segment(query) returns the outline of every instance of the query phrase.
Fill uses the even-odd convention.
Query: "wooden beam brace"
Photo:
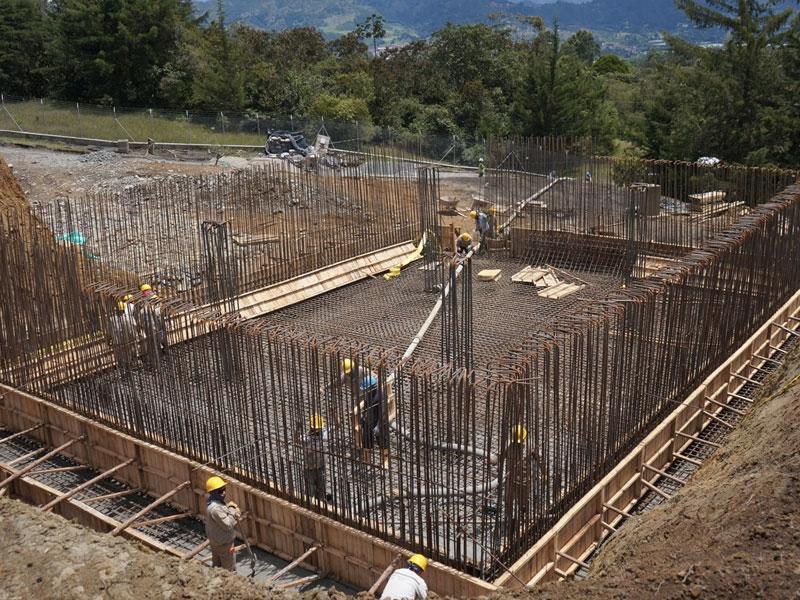
[[[705,400],[721,408],[729,411],[740,416],[745,416],[744,412],[739,410],[732,407],[728,404],[719,402],[719,401],[707,397]]]
[[[601,521],[601,526],[602,526],[606,529],[612,533],[615,533],[618,529],[602,520]]]
[[[198,545],[185,555],[181,557],[181,560],[186,561],[190,560],[196,556],[206,548],[210,545],[210,542],[207,538],[205,541]]]
[[[5,443],[26,435],[40,428],[45,424],[40,423],[27,429],[0,439],[0,444]]]
[[[693,435],[688,434],[681,431],[676,431],[676,435],[679,435],[685,438],[690,439],[699,443],[705,444],[715,448],[719,448],[723,447],[720,444],[705,440]]]
[[[85,439],[85,435],[78,438],[72,439],[47,453],[10,476],[1,482],[0,483],[0,489],[8,486],[34,469],[35,467],[49,459],[70,446]]]
[[[309,576],[294,581],[285,583],[278,586],[276,586],[275,590],[285,590],[297,587],[301,587],[307,585],[325,578],[327,576],[324,574],[317,574]]]
[[[42,453],[42,452],[46,451],[46,447],[42,447],[37,449],[22,456],[16,458],[6,463],[7,466],[12,467]]]
[[[674,456],[691,464],[693,464],[697,466],[702,466],[702,462],[698,460],[684,455],[678,452],[676,452],[672,454],[674,455]]]
[[[135,459],[130,459],[102,473],[72,489],[58,496],[40,508],[41,511],[46,512],[50,510],[59,503],[72,497],[76,494],[90,487],[101,480],[106,478],[117,471],[133,463]]]
[[[797,331],[793,329],[777,323],[773,323],[773,325],[790,334],[794,336],[796,336],[800,337],[800,332]]]
[[[42,470],[35,470],[30,473],[29,472],[29,476],[55,473],[70,472],[74,472],[91,468],[85,465],[77,465],[73,466],[41,469]]]
[[[133,523],[156,507],[162,504],[181,491],[181,490],[190,485],[189,480],[181,484],[172,490],[166,493],[145,507],[126,521],[118,526],[110,532],[112,536],[116,536],[133,524]]]
[[[766,357],[754,353],[752,357],[766,362],[770,362],[778,365],[783,364],[779,361],[768,357]]]
[[[735,429],[735,425],[731,424],[711,413],[703,409],[702,413],[712,420],[721,424],[726,427],[730,429]]]
[[[151,519],[143,521],[139,521],[132,525],[136,528],[139,528],[182,519],[192,516],[193,512],[186,512],[177,514],[165,516],[158,518]]]
[[[603,507],[605,508],[626,517],[627,518],[631,518],[634,516],[632,515],[626,511],[617,508],[611,505],[603,503]]]
[[[590,565],[561,551],[557,551],[556,554],[560,557],[570,561],[575,564],[585,569],[590,569]]]
[[[395,569],[397,565],[402,558],[402,555],[398,554],[394,558],[384,571],[381,574],[374,584],[370,587],[367,593],[371,596],[374,596],[380,588],[383,583]]]
[[[661,476],[681,485],[685,485],[686,481],[680,479],[661,470],[651,466],[647,464],[643,464],[643,469],[646,468],[660,475]]]
[[[281,577],[299,564],[321,547],[318,545],[314,545],[305,552],[299,557],[285,566],[269,579],[266,583],[269,584],[275,581]]]
[[[131,488],[131,489],[110,493],[81,500],[80,502],[86,504],[128,496],[137,493],[141,491],[141,488]]]
[[[739,394],[733,393],[728,393],[728,396],[734,398],[750,403],[754,403],[754,400],[746,397]]]
[[[750,383],[754,385],[761,386],[765,385],[761,382],[752,379],[746,376],[742,375],[738,373],[732,373],[732,376],[741,379]]]
[[[670,500],[672,496],[661,490],[657,487],[650,483],[644,479],[642,479],[641,483],[654,492],[666,499]]]
[[[786,355],[784,354],[788,354],[788,351],[782,349],[772,345],[769,345],[769,348],[774,351]]]

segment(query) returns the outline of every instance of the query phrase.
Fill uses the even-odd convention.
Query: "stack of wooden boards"
[[[570,295],[584,288],[584,284],[562,281],[556,274],[555,270],[551,267],[546,266],[542,267],[534,267],[529,265],[525,267],[519,272],[512,276],[512,282],[518,283],[531,284],[537,288],[537,294],[541,297],[552,299],[560,299]]]

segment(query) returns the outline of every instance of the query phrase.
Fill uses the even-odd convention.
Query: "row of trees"
[[[777,0],[745,0],[735,3],[676,0],[700,27],[722,27],[730,33],[722,48],[703,48],[669,37],[667,50],[632,63],[602,53],[592,34],[583,30],[567,37],[535,17],[523,17],[516,32],[499,19],[489,24],[449,25],[425,40],[377,52],[385,31],[383,18],[374,15],[338,39],[328,40],[315,28],[269,32],[226,22],[221,1],[214,19],[196,15],[189,0],[0,0],[0,90],[17,95],[44,96],[110,105],[226,110],[257,110],[264,113],[306,115],[385,126],[415,134],[481,137],[497,134],[592,136],[610,152],[617,141],[652,157],[695,160],[699,155],[716,155],[733,162],[796,164],[800,158],[797,94],[800,80],[800,21],[793,10],[776,11]]]

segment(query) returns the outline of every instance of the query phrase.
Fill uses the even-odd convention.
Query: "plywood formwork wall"
[[[116,477],[132,487],[140,487],[155,496],[161,496],[188,480],[192,483],[171,499],[177,505],[201,515],[205,509],[205,480],[216,472],[195,462],[126,435],[46,401],[0,384],[0,420],[12,430],[21,431],[40,423],[45,425],[29,435],[50,447],[85,435],[85,442],[72,445],[70,456],[99,470],[106,470],[130,458],[137,459],[134,464],[118,472]],[[254,516],[242,523],[242,532],[266,550],[288,560],[298,557],[312,545],[319,544],[322,548],[309,557],[307,566],[330,577],[364,589],[369,588],[397,555],[407,553],[398,547],[287,502],[226,476],[228,480],[228,495]],[[432,561],[425,575],[430,589],[442,595],[469,597],[482,596],[496,590],[495,586]],[[98,528],[107,528],[109,524],[100,522]],[[41,502],[51,499],[42,497]]]

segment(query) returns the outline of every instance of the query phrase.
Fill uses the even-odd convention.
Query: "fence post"
[[[226,135],[225,120],[224,114],[221,110],[220,112],[220,118],[222,127],[223,135]]]
[[[185,113],[187,125],[188,139],[188,143],[191,144],[192,142],[192,135],[190,119],[189,113],[188,109],[185,109]]]
[[[79,104],[80,103],[76,102],[76,109],[78,121],[80,136],[85,138],[85,133],[81,116]]]
[[[259,115],[257,111],[256,114],[257,129],[257,133],[260,137],[261,133],[260,130],[260,126]]]

